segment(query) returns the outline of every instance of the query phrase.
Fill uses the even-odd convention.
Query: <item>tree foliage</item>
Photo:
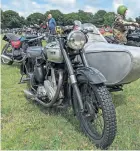
[[[45,16],[41,13],[37,12],[35,13],[34,13],[28,16],[27,19],[27,24],[41,24],[39,23],[45,20]]]
[[[1,21],[1,28],[4,28],[4,23],[3,25],[4,21],[4,15],[2,9],[0,9]]]
[[[0,10],[1,12],[1,27],[4,28],[19,28],[24,26],[25,25],[30,26],[28,25],[36,24],[40,24],[45,21],[47,21],[47,18],[48,14],[52,14],[53,18],[55,18],[57,25],[73,25],[74,20],[79,20],[83,23],[88,23],[88,22],[92,23],[97,26],[101,26],[106,25],[112,26],[112,25],[114,21],[115,13],[113,12],[107,12],[104,10],[100,10],[98,11],[94,14],[86,12],[82,11],[84,10],[80,10],[77,12],[73,12],[68,14],[64,14],[60,11],[58,10],[54,10],[46,11],[46,13],[44,14],[38,12],[30,14],[26,19],[18,14],[17,12],[10,10],[4,11]],[[140,22],[140,16],[136,18],[136,20],[139,24]],[[131,21],[134,19],[130,18],[127,20]]]
[[[76,20],[80,20],[80,18],[78,14],[76,13],[68,13],[70,14],[65,14],[64,16],[63,25],[73,25],[75,19]]]
[[[2,11],[1,10],[2,16],[2,21],[1,19],[2,25],[2,27],[5,28],[18,28],[22,27],[23,23],[24,25],[23,21],[23,17],[20,17],[18,13],[12,10],[8,10],[4,12]]]
[[[103,25],[104,23],[104,16],[106,13],[107,12],[103,10],[99,10],[98,12],[97,10],[97,14],[96,12],[94,16],[93,15],[92,23],[98,26],[99,25]]]
[[[140,24],[140,17],[139,15],[136,19],[136,22]]]
[[[115,13],[113,12],[109,12],[105,14],[104,17],[104,24],[110,26],[112,26],[113,22],[114,24],[115,17]]]

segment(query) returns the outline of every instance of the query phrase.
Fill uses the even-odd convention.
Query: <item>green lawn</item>
[[[1,66],[1,74],[2,78],[1,83],[2,103],[1,101],[2,125],[1,124],[2,132],[2,144],[2,150],[45,150],[49,149],[53,150],[57,149],[70,150],[76,150],[81,149],[90,150],[97,148],[90,142],[88,138],[83,135],[80,130],[78,122],[74,116],[71,109],[68,111],[54,111],[44,108],[36,103],[27,101],[24,96],[23,91],[26,87],[26,84],[18,84],[20,77],[18,64],[13,64],[12,66],[4,65]],[[116,108],[117,116],[117,123],[118,128],[117,135],[113,144],[109,149],[120,150],[126,149],[127,150],[136,150],[140,149],[140,80],[135,82],[124,87],[124,91],[122,92],[112,94],[114,103]],[[2,41],[2,46],[4,43]]]

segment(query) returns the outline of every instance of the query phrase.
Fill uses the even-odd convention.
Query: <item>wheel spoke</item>
[[[95,96],[93,88],[89,87],[86,83],[85,86],[84,84],[81,90],[82,90],[82,98],[84,105],[85,103],[84,108],[85,112],[84,117],[85,119],[88,123],[94,132],[95,133],[101,136],[103,131],[103,124],[104,126],[103,122],[105,121],[101,120],[103,115],[100,108],[99,109],[99,105],[98,105],[96,96]],[[88,106],[86,105],[91,106],[87,108],[86,106]]]

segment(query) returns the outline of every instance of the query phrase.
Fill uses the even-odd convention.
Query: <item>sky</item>
[[[116,12],[118,6],[122,4],[127,6],[129,10],[127,16],[127,17],[131,17],[134,18],[138,16],[140,16],[140,0],[1,0],[1,7],[4,11],[7,10],[13,10],[19,13],[20,16],[22,16],[26,17],[30,14],[35,12],[39,12],[44,13],[47,11],[54,9],[58,9],[63,13],[77,12],[79,9],[88,12],[96,13],[99,9],[102,9],[108,11],[112,11]]]

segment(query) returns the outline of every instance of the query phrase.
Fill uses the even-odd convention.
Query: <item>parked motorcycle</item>
[[[88,65],[85,55],[83,51],[84,46],[87,41],[87,30],[83,30],[79,31],[71,31],[68,35],[53,35],[52,41],[48,43],[44,50],[42,47],[29,47],[27,50],[26,57],[21,65],[21,72],[22,76],[20,82],[27,82],[28,90],[23,90],[27,98],[36,101],[42,105],[48,108],[56,107],[59,108],[64,108],[70,105],[72,106],[74,113],[79,121],[82,129],[85,134],[95,143],[97,147],[104,149],[108,148],[112,143],[115,137],[116,133],[116,117],[114,105],[113,105],[111,96],[104,84],[106,80],[102,73],[96,69]],[[83,62],[78,62],[74,59],[79,55],[82,61]]]
[[[42,42],[41,41],[43,38],[43,36],[37,37],[39,36],[34,35],[30,35],[26,36],[27,37],[21,36],[21,37],[14,34],[5,34],[3,38],[3,40],[7,42],[4,46],[1,53],[1,60],[3,64],[5,64],[12,65],[14,61],[15,62],[19,62],[18,63],[22,62],[23,58],[23,54],[26,53],[26,49],[31,46],[42,46]]]
[[[140,28],[135,28],[134,30],[130,29],[128,31],[127,38],[128,42],[127,45],[133,46],[140,47]]]

